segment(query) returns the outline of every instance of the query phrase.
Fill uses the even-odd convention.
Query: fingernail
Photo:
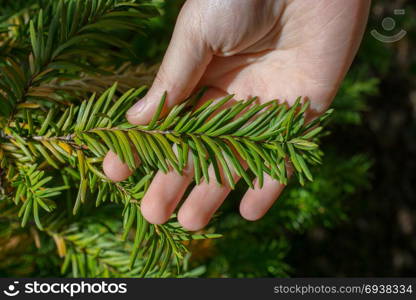
[[[133,116],[137,115],[141,112],[142,112],[146,104],[146,101],[143,99],[141,99],[128,110],[127,113],[128,116]]]

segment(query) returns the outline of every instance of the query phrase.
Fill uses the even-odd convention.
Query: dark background
[[[354,66],[359,68],[364,64],[363,59],[375,61],[369,64],[371,73],[379,79],[379,92],[374,96],[367,97],[366,102],[368,107],[363,114],[363,123],[359,126],[352,126],[345,128],[342,135],[333,136],[332,139],[344,147],[346,151],[366,153],[374,162],[370,170],[370,188],[357,194],[345,203],[349,220],[329,230],[321,227],[316,227],[296,237],[288,258],[295,270],[294,276],[316,275],[321,276],[416,276],[416,121],[416,88],[415,84],[416,66],[416,56],[415,5],[414,1],[373,1],[373,5],[368,28],[359,57]],[[383,44],[373,38],[369,32],[374,28],[384,33],[380,25],[385,17],[395,17],[392,12],[398,8],[404,8],[406,12],[395,32],[402,28],[408,32],[406,37],[400,41],[392,44]]]

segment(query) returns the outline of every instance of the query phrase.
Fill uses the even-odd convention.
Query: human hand
[[[171,41],[153,85],[145,97],[134,105],[127,113],[127,118],[130,123],[137,125],[149,123],[155,112],[162,94],[168,92],[164,110],[165,114],[175,105],[186,98],[197,88],[203,86],[209,87],[202,100],[222,97],[227,94],[234,94],[236,99],[246,99],[257,95],[260,102],[278,99],[290,105],[300,95],[306,96],[311,102],[308,118],[313,118],[324,112],[330,105],[357,51],[365,26],[370,4],[370,0],[317,0],[313,1],[293,0],[188,0],[180,12]],[[173,170],[166,174],[160,171],[156,175],[142,201],[141,208],[144,217],[151,223],[160,224],[167,221],[175,209],[193,178],[193,167],[188,166],[182,177]],[[188,230],[198,230],[205,226],[230,192],[230,187],[225,184],[220,187],[214,179],[195,186],[179,210],[178,221]],[[255,188],[247,191],[240,204],[240,214],[248,220],[257,220],[263,216],[282,192],[284,186],[266,175],[262,189],[255,182]],[[105,174],[113,181],[125,180],[132,172],[120,161],[116,154],[109,152],[105,158],[103,166]]]

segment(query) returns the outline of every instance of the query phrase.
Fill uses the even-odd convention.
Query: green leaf
[[[150,130],[154,129],[155,126],[157,121],[158,121],[161,115],[161,113],[163,109],[164,105],[166,101],[167,93],[165,92],[162,97],[160,102],[155,113],[154,114],[150,123],[148,124],[147,129]]]

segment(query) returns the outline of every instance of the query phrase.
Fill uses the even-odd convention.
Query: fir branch
[[[8,117],[15,109],[17,104],[29,101],[53,101],[64,102],[58,96],[54,89],[42,87],[42,85],[52,80],[59,73],[61,77],[72,77],[83,72],[96,74],[101,72],[99,68],[93,68],[91,57],[95,59],[100,57],[104,58],[109,55],[115,55],[114,48],[129,48],[128,44],[113,35],[111,39],[107,39],[109,32],[124,30],[140,31],[143,26],[143,19],[151,16],[155,12],[144,6],[138,6],[133,3],[119,3],[115,0],[106,1],[90,0],[77,0],[71,1],[61,0],[52,3],[43,9],[40,9],[38,15],[29,22],[22,25],[29,39],[27,53],[22,59],[7,57],[1,62],[0,79],[0,101],[4,104],[0,114]]]
[[[201,96],[190,99],[172,109],[166,117],[160,117],[166,95],[162,97],[160,104],[150,123],[144,126],[134,126],[124,123],[122,119],[126,111],[145,88],[132,89],[117,97],[115,84],[98,97],[94,94],[78,106],[71,106],[59,114],[53,108],[46,112],[24,108],[18,109],[13,122],[3,122],[2,137],[6,142],[0,145],[4,157],[12,157],[15,165],[24,170],[15,184],[17,199],[25,200],[20,210],[25,225],[30,214],[34,215],[36,226],[49,232],[56,220],[40,222],[34,204],[46,201],[33,198],[32,194],[46,193],[45,198],[65,188],[61,186],[45,188],[50,179],[40,179],[44,173],[35,170],[37,165],[51,166],[57,169],[68,164],[67,170],[78,189],[76,200],[71,200],[74,215],[78,215],[80,207],[88,204],[88,195],[95,195],[97,208],[108,201],[123,206],[123,238],[129,242],[129,232],[136,228],[127,267],[137,276],[146,276],[158,271],[160,276],[164,274],[163,270],[172,264],[172,259],[182,261],[187,249],[180,241],[192,239],[218,237],[190,235],[171,222],[166,225],[151,225],[141,216],[140,203],[156,171],[174,169],[179,173],[183,172],[189,157],[194,165],[196,185],[203,180],[210,180],[208,168],[214,168],[216,182],[234,187],[233,172],[241,176],[251,188],[253,178],[257,178],[261,186],[264,173],[285,184],[288,179],[287,160],[294,165],[294,173],[303,185],[305,179],[312,180],[309,164],[320,163],[322,154],[318,146],[322,128],[320,124],[330,113],[305,125],[305,114],[309,103],[301,103],[299,98],[292,107],[273,101],[261,105],[256,103],[256,98],[245,101],[238,101],[223,109],[232,96],[216,101],[209,101],[197,109],[193,105]],[[104,156],[111,149],[132,169],[136,169],[135,177],[124,182],[115,184],[110,182],[95,164],[101,163]],[[81,274],[80,249],[74,246],[71,260],[63,265],[73,264],[73,275]],[[139,157],[141,164],[136,166],[135,154]],[[103,268],[109,272],[116,272],[108,266]],[[82,250],[83,255],[89,255],[87,250]],[[32,173],[35,180],[27,179]],[[68,178],[63,186],[69,185]],[[24,191],[25,199],[19,189]]]
[[[40,151],[47,161],[54,158],[60,161],[65,160],[59,153],[67,153],[72,151],[62,149],[58,152],[60,142],[68,146],[78,145],[78,149],[88,149],[97,157],[101,157],[110,149],[118,154],[123,161],[132,169],[136,168],[134,155],[137,153],[143,166],[149,169],[160,169],[164,171],[173,168],[181,173],[187,161],[187,156],[192,156],[197,185],[202,178],[209,180],[206,176],[210,164],[215,168],[217,181],[223,184],[220,173],[224,172],[231,187],[235,185],[231,175],[232,170],[242,177],[251,186],[251,176],[244,168],[241,159],[248,165],[248,170],[259,179],[264,172],[283,183],[287,183],[287,169],[285,161],[288,157],[293,164],[301,184],[306,179],[313,180],[307,163],[319,163],[321,154],[315,141],[322,128],[317,125],[328,116],[330,112],[319,119],[304,125],[304,113],[308,107],[307,103],[301,104],[299,100],[290,108],[272,101],[262,105],[254,104],[254,98],[249,101],[239,101],[221,112],[221,107],[230,100],[229,96],[216,103],[210,101],[195,111],[185,111],[189,101],[174,108],[166,118],[160,120],[157,114],[149,125],[136,127],[125,124],[113,127],[124,113],[126,108],[144,89],[131,90],[122,95],[113,105],[109,105],[116,90],[116,84],[96,101],[94,96],[82,103],[80,107],[67,109],[56,124],[52,122],[53,109],[48,113],[38,134],[31,137],[21,137],[22,141],[33,140],[38,148],[43,145],[44,151]],[[64,125],[74,122],[76,117],[76,126],[72,127]],[[178,151],[173,151],[173,144]],[[163,107],[163,99],[159,108]],[[251,121],[255,115],[257,120]],[[45,152],[51,154],[48,158]]]
[[[68,186],[45,187],[46,184],[52,180],[52,176],[45,177],[45,171],[39,171],[37,165],[34,165],[27,169],[21,169],[17,177],[13,182],[12,186],[16,187],[14,202],[17,206],[22,203],[18,216],[22,218],[22,227],[26,225],[29,218],[32,214],[36,225],[39,229],[44,230],[39,216],[41,208],[49,213],[53,211],[56,206],[54,202],[49,199],[51,198],[60,195],[62,190],[68,189]]]

